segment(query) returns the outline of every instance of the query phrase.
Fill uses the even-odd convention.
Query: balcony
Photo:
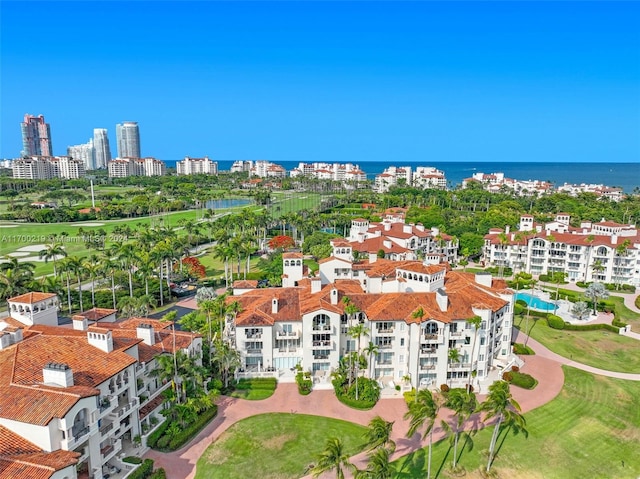
[[[299,331],[288,331],[290,332],[284,331],[278,331],[276,337],[278,339],[297,339],[299,335]]]
[[[421,356],[426,355],[432,355],[437,353],[437,349],[427,348],[421,348],[420,350],[420,354]]]
[[[392,365],[393,363],[394,362],[390,359],[384,359],[386,360],[376,361],[376,365],[381,366]]]
[[[393,327],[391,328],[382,329],[377,329],[376,331],[378,335],[389,335],[394,333],[394,329]]]
[[[114,424],[112,423],[107,424],[109,425],[104,426],[99,429],[101,436],[107,436],[114,428]]]
[[[247,339],[261,339],[262,337],[262,333],[247,333],[246,336]]]
[[[469,370],[471,366],[471,363],[449,363],[448,366],[450,370]]]
[[[246,354],[249,355],[262,355],[262,348],[251,348],[246,350]]]
[[[117,404],[117,399],[114,395],[110,397],[102,397],[98,399],[99,418],[103,417],[110,413]]]
[[[462,337],[464,336],[466,332],[464,331],[451,331],[450,334],[451,337]]]
[[[112,444],[106,446],[101,448],[100,453],[101,451],[102,461],[103,463],[109,460],[115,456],[118,452],[122,450],[122,440],[119,439]]]
[[[90,435],[96,432],[98,428],[96,423],[89,425],[85,425],[77,427],[73,427],[67,431],[67,438],[62,440],[61,441],[61,448],[65,450],[72,450],[82,443],[88,439]]]
[[[319,331],[330,332],[331,330],[331,326],[329,325],[314,325],[312,331]]]
[[[281,348],[277,348],[276,351],[278,353],[296,353],[298,352],[298,348],[296,347],[279,347]]]
[[[421,342],[424,343],[431,344],[435,343],[442,344],[444,339],[443,340],[443,335],[439,334],[435,334],[430,333],[421,335]]]
[[[421,364],[420,366],[420,370],[422,371],[426,371],[435,369],[437,365],[433,364]]]
[[[109,415],[112,417],[117,418],[121,418],[126,416],[130,414],[135,408],[139,406],[139,399],[136,397],[129,402],[123,404]]]
[[[391,349],[393,348],[393,344],[391,343],[380,343],[375,345],[381,350],[384,349]]]
[[[320,348],[325,348],[325,349],[332,346],[332,342],[328,340],[323,340],[321,341],[313,341],[312,343],[312,347],[313,349]]]
[[[313,355],[313,360],[329,360],[329,355],[327,354],[324,354],[320,355]]]

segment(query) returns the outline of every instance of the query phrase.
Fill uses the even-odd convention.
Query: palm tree
[[[318,455],[318,462],[311,471],[314,478],[316,478],[326,472],[336,470],[336,479],[345,479],[344,470],[346,469],[352,471],[356,468],[349,462],[349,455],[345,449],[343,442],[338,438],[332,437],[327,440],[324,450]]]
[[[456,388],[449,391],[447,395],[445,406],[453,411],[455,419],[454,426],[452,431],[453,435],[454,452],[452,466],[455,469],[457,462],[457,454],[459,437],[464,428],[465,423],[476,410],[478,406],[477,400],[474,393],[460,388]],[[445,430],[452,430],[446,422],[442,421],[442,425]]]
[[[366,449],[371,450],[382,447],[384,448],[388,447],[391,453],[395,451],[396,446],[395,442],[391,439],[391,434],[394,423],[384,420],[381,416],[376,416],[370,420],[368,427],[364,434],[366,442]]]
[[[126,243],[119,246],[117,252],[117,258],[120,262],[123,269],[127,271],[129,283],[129,293],[130,297],[133,297],[133,271],[134,263],[138,256],[138,252],[136,251],[135,246],[131,243]]]
[[[79,297],[79,301],[80,311],[84,311],[83,305],[82,284],[82,275],[84,271],[84,266],[82,260],[76,256],[66,258],[67,265],[68,271],[75,273],[77,281]]]
[[[358,400],[358,378],[359,374],[360,352],[360,340],[361,336],[368,336],[369,331],[363,324],[359,323],[349,328],[348,335],[353,338],[357,338],[357,354],[358,360],[356,361],[356,365],[355,380],[356,384],[355,399]],[[349,304],[345,310],[353,306],[352,304]]]
[[[420,429],[424,427],[423,439],[428,435],[429,441],[427,475],[427,479],[430,479],[431,475],[432,450],[433,430],[440,406],[439,402],[433,396],[432,392],[428,389],[416,390],[416,400],[408,405],[409,411],[405,413],[404,418],[410,420],[410,426],[407,435],[410,438]]]
[[[100,269],[102,273],[110,277],[111,279],[112,304],[113,309],[116,309],[115,279],[115,274],[119,269],[119,265],[112,259],[108,253],[105,253],[100,260]]]
[[[480,316],[476,315],[466,321],[474,328],[474,339],[472,345],[470,359],[470,368],[468,377],[467,390],[470,391],[471,382],[473,374],[474,364],[474,360],[477,356],[475,352],[475,347],[482,320]]]
[[[162,322],[170,322],[172,329],[172,339],[173,345],[172,349],[173,355],[175,376],[174,377],[174,381],[176,385],[176,391],[178,388],[178,377],[177,373],[178,369],[177,358],[176,343],[175,324],[175,320],[177,316],[177,312],[174,310],[165,314],[161,319]],[[177,394],[178,402],[180,402],[181,396]]]
[[[215,352],[213,360],[218,363],[223,374],[225,388],[228,388],[229,376],[230,371],[241,365],[241,360],[238,350],[233,349],[227,344],[219,340],[216,344]]]
[[[53,242],[46,245],[45,249],[41,250],[39,253],[39,258],[44,260],[47,264],[49,260],[53,260],[54,276],[57,277],[57,261],[59,257],[66,257],[67,253],[62,244],[58,242]]]
[[[70,284],[70,275],[73,269],[73,266],[71,262],[71,258],[64,258],[61,262],[61,270],[64,274],[65,272],[66,280],[67,297],[68,303],[68,309],[70,315],[72,311],[71,293]]]
[[[95,307],[95,280],[97,275],[100,271],[99,259],[97,255],[92,255],[82,263],[84,270],[88,272],[91,280],[91,291],[92,307]]]
[[[419,306],[411,315],[412,319],[417,319],[420,325],[426,313],[422,306]],[[416,362],[417,366],[415,382],[415,386],[416,392],[415,399],[417,402],[418,396],[419,379],[419,375],[418,368],[420,367],[419,352],[419,348],[417,348],[416,353],[418,356]]]
[[[448,364],[451,366],[460,362],[461,355],[460,354],[459,350],[454,348],[450,348],[448,352]],[[452,375],[453,377],[452,371],[449,371],[449,384],[451,387],[452,379]]]
[[[631,240],[627,239],[620,244],[615,248],[616,264],[616,275],[614,281],[616,284],[616,290],[620,290],[620,285],[622,281],[620,270],[621,270],[620,265],[622,257],[627,255],[627,251],[631,245]]]
[[[480,406],[479,410],[486,413],[485,420],[495,417],[497,421],[494,428],[489,450],[489,454],[486,471],[489,472],[493,461],[495,457],[495,449],[501,426],[504,422],[509,428],[513,427],[515,432],[523,432],[527,437],[526,420],[519,412],[521,408],[518,403],[511,395],[508,382],[500,380],[495,382],[489,386],[489,393],[486,399]]]
[[[372,379],[373,377],[373,357],[379,353],[379,349],[378,345],[377,345],[371,341],[370,340],[368,346],[363,349],[364,353],[368,355],[369,359],[369,378]]]
[[[357,471],[355,475],[355,479],[391,479],[396,477],[395,465],[391,462],[390,457],[392,452],[385,448],[378,448],[368,455],[368,461],[366,469]]]

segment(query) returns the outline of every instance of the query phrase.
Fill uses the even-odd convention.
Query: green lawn
[[[259,477],[265,479],[274,479],[299,478],[305,474],[309,465],[315,463],[317,455],[322,451],[327,438],[334,436],[340,438],[344,443],[349,454],[353,455],[361,450],[365,428],[349,422],[317,416],[283,413],[285,414],[264,414],[251,417],[238,422],[230,428],[206,450],[197,462],[196,479],[212,478],[231,479],[242,479]]]
[[[549,327],[545,319],[538,319],[531,331],[531,337],[543,344],[547,348],[560,355],[578,362],[606,370],[630,373],[640,373],[640,358],[638,341],[612,332],[602,330],[590,331],[578,331],[556,330]],[[523,320],[520,326],[524,328],[525,324]],[[517,327],[520,320],[516,320]]]
[[[233,397],[250,400],[260,400],[265,399],[273,395],[277,386],[277,382],[275,378],[255,378],[253,379],[240,379],[236,387],[236,390],[231,393],[232,398]]]
[[[565,385],[559,396],[549,403],[525,415],[530,437],[507,435],[494,463],[498,478],[521,479],[545,478],[564,479],[599,478],[635,479],[640,475],[640,461],[638,453],[638,445],[640,441],[640,382],[625,381],[597,376],[569,367],[563,367],[565,375]],[[480,478],[479,468],[486,465],[486,459],[492,428],[487,428],[475,436],[473,449],[463,451],[460,464],[469,472],[466,477]],[[399,478],[426,477],[427,448],[396,460]],[[447,441],[441,441],[433,447],[432,477],[448,477],[444,471],[450,464],[452,452]]]

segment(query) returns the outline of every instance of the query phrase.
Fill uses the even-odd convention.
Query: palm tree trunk
[[[163,292],[163,288],[162,284],[163,280],[163,261],[161,261],[160,264],[159,277],[160,297],[160,304],[162,307],[164,303]]]
[[[111,279],[112,286],[111,287],[112,293],[113,309],[116,309],[116,304],[115,285],[115,274],[116,273],[112,272]]]
[[[432,447],[433,431],[433,427],[432,425],[429,435],[429,441],[428,458],[427,479],[430,479],[431,475],[432,452]]]
[[[132,280],[133,282],[132,276],[132,272],[130,267],[129,266],[128,273],[129,283],[129,287],[130,297],[133,297],[133,285]]]
[[[92,276],[91,287],[92,303],[92,307],[95,307],[95,276]]]
[[[500,415],[494,429],[490,445],[488,462],[487,465],[486,472],[489,472],[494,456],[494,451],[498,436],[500,427],[502,420],[502,415]]]
[[[71,300],[70,283],[69,273],[67,271],[66,277],[67,275],[67,286],[68,300],[68,304],[69,314],[71,314],[72,310]]]
[[[455,468],[457,463],[457,453],[459,434],[459,430],[456,423],[456,429],[454,439],[454,445],[453,464],[453,468]]]
[[[81,280],[79,272],[77,277],[78,285],[79,297],[80,311],[84,311],[83,307],[82,288]]]

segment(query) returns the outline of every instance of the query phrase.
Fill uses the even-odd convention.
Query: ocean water
[[[557,186],[569,183],[603,184],[609,186],[621,187],[627,193],[633,192],[634,188],[640,187],[640,163],[546,163],[542,162],[530,163],[484,162],[451,162],[447,163],[431,162],[364,162],[355,162],[366,173],[368,178],[372,179],[389,166],[409,166],[413,168],[420,166],[432,166],[444,171],[448,182],[455,186],[461,184],[464,178],[468,178],[477,172],[489,173],[502,172],[507,177],[522,180],[539,180],[548,181]],[[299,162],[295,161],[273,161],[283,167],[288,171],[298,166]],[[233,161],[218,161],[219,171],[230,170]],[[167,167],[175,167],[175,162],[167,161]]]

